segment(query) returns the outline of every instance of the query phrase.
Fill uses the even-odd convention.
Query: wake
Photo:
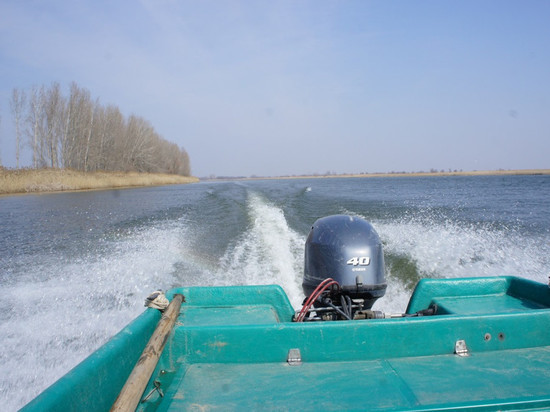
[[[236,242],[228,248],[221,260],[222,272],[226,285],[245,284],[249,285],[262,284],[277,284],[283,287],[294,307],[300,306],[303,300],[303,293],[301,289],[301,275],[303,268],[304,238],[299,234],[290,228],[282,210],[278,207],[268,202],[256,193],[249,193],[247,203],[249,219],[249,226]]]

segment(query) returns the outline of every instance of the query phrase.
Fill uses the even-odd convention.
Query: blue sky
[[[59,82],[66,92],[72,81],[85,88],[104,105],[115,104],[125,115],[136,114],[150,121],[161,136],[184,147],[190,155],[193,175],[278,175],[334,172],[345,173],[404,171],[550,168],[550,0],[499,1],[481,0],[442,1],[342,0],[245,1],[225,0],[208,1],[172,0],[112,1],[101,0],[49,1],[1,0],[0,7],[0,152],[3,165],[15,166],[13,128],[8,99],[14,87],[22,89]]]

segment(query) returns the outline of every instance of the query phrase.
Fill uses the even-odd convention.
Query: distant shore
[[[309,176],[312,177],[376,177],[411,177],[434,176],[491,176],[534,175],[550,175],[550,169],[519,169],[517,170],[479,170],[464,172],[453,171],[447,172],[414,172],[408,173],[404,172],[388,173],[371,173],[331,175],[321,176]]]
[[[371,173],[349,174],[345,173],[341,174],[327,174],[280,176],[276,177],[263,177],[257,176],[246,178],[237,178],[241,180],[280,179],[304,179],[327,178],[362,178],[385,177],[423,177],[466,176],[482,176],[505,175],[550,175],[550,169],[519,169],[515,170],[496,170],[474,171],[452,171],[430,172],[402,172],[380,173]]]
[[[117,189],[125,188],[193,183],[198,182],[199,178],[168,174],[157,174],[130,172],[90,172],[86,173],[74,170],[58,169],[19,169],[13,170],[0,168],[0,195],[73,191]]]
[[[9,195],[31,193],[45,193],[88,190],[103,190],[194,183],[199,182],[199,178],[168,174],[139,173],[135,172],[90,172],[86,173],[74,170],[60,169],[5,169],[0,167],[0,195]],[[282,176],[222,177],[207,180],[251,180],[274,179],[304,179],[327,178],[365,178],[388,177],[416,177],[473,176],[510,175],[550,175],[550,169],[521,169],[517,170],[456,171],[422,172],[363,173],[357,174],[323,174]]]

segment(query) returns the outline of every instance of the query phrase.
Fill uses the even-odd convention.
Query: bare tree
[[[100,169],[107,170],[120,170],[120,160],[122,157],[122,153],[118,151],[121,146],[118,142],[120,142],[125,132],[126,124],[123,116],[118,108],[114,106],[109,106],[105,109],[100,142]]]
[[[120,171],[158,172],[190,175],[190,163],[188,154],[184,149],[162,138],[148,121],[141,117],[132,114],[127,120],[116,106],[102,106],[98,100],[93,101],[88,90],[80,87],[74,81],[70,86],[68,99],[64,96],[58,83],[54,83],[47,89],[43,86],[39,88],[33,86],[28,95],[27,116],[23,119],[23,113],[27,95],[21,91],[14,89],[11,101],[12,112],[16,129],[22,124],[33,154],[33,167],[64,167],[87,171],[103,170]],[[17,137],[22,132],[16,131]]]
[[[44,155],[48,165],[53,168],[60,168],[61,147],[63,128],[63,118],[65,110],[65,102],[61,92],[59,83],[53,83],[50,89],[44,91],[44,114],[43,118],[44,124],[42,128],[43,133],[41,137],[45,151]]]
[[[190,176],[191,174],[191,167],[190,158],[187,151],[182,147],[180,147],[179,158],[180,158],[178,171],[175,173],[185,176]]]
[[[99,103],[98,101],[92,106],[91,104],[89,107],[89,114],[88,118],[89,120],[86,132],[85,146],[84,151],[84,157],[83,161],[84,161],[83,169],[85,172],[89,171],[89,164],[94,162],[94,157],[92,154],[92,160],[90,163],[90,150],[93,145],[94,141],[92,138],[95,137],[93,133],[94,131],[94,120],[96,112],[100,108]],[[92,152],[93,154],[93,147]]]
[[[133,114],[129,119],[127,124],[127,128],[124,140],[125,144],[124,151],[124,166],[126,170],[133,170],[141,172],[150,172],[154,170],[154,155],[157,136],[152,127],[146,120]]]
[[[30,95],[29,108],[26,120],[27,125],[26,130],[28,141],[32,151],[32,162],[34,168],[43,167],[43,158],[40,145],[40,141],[42,121],[44,101],[43,100],[43,86],[39,89],[35,86],[31,87]]]
[[[25,107],[26,99],[26,95],[24,91],[14,88],[12,92],[10,103],[11,112],[13,117],[15,129],[16,149],[16,168],[20,168],[20,157],[21,143],[22,129],[23,111]]]
[[[73,82],[70,87],[70,94],[67,105],[65,123],[65,133],[63,149],[63,163],[65,167],[84,170],[85,166],[86,151],[88,139],[90,139],[90,128],[93,121],[92,115],[93,111],[93,105],[88,90],[80,88],[77,84]]]

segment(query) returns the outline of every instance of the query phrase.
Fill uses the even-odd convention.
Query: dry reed
[[[180,184],[197,182],[198,178],[167,174],[155,174],[131,172],[94,172],[86,173],[74,170],[58,169],[20,169],[12,170],[0,168],[0,194],[8,194],[65,191],[86,190],[120,188]]]

